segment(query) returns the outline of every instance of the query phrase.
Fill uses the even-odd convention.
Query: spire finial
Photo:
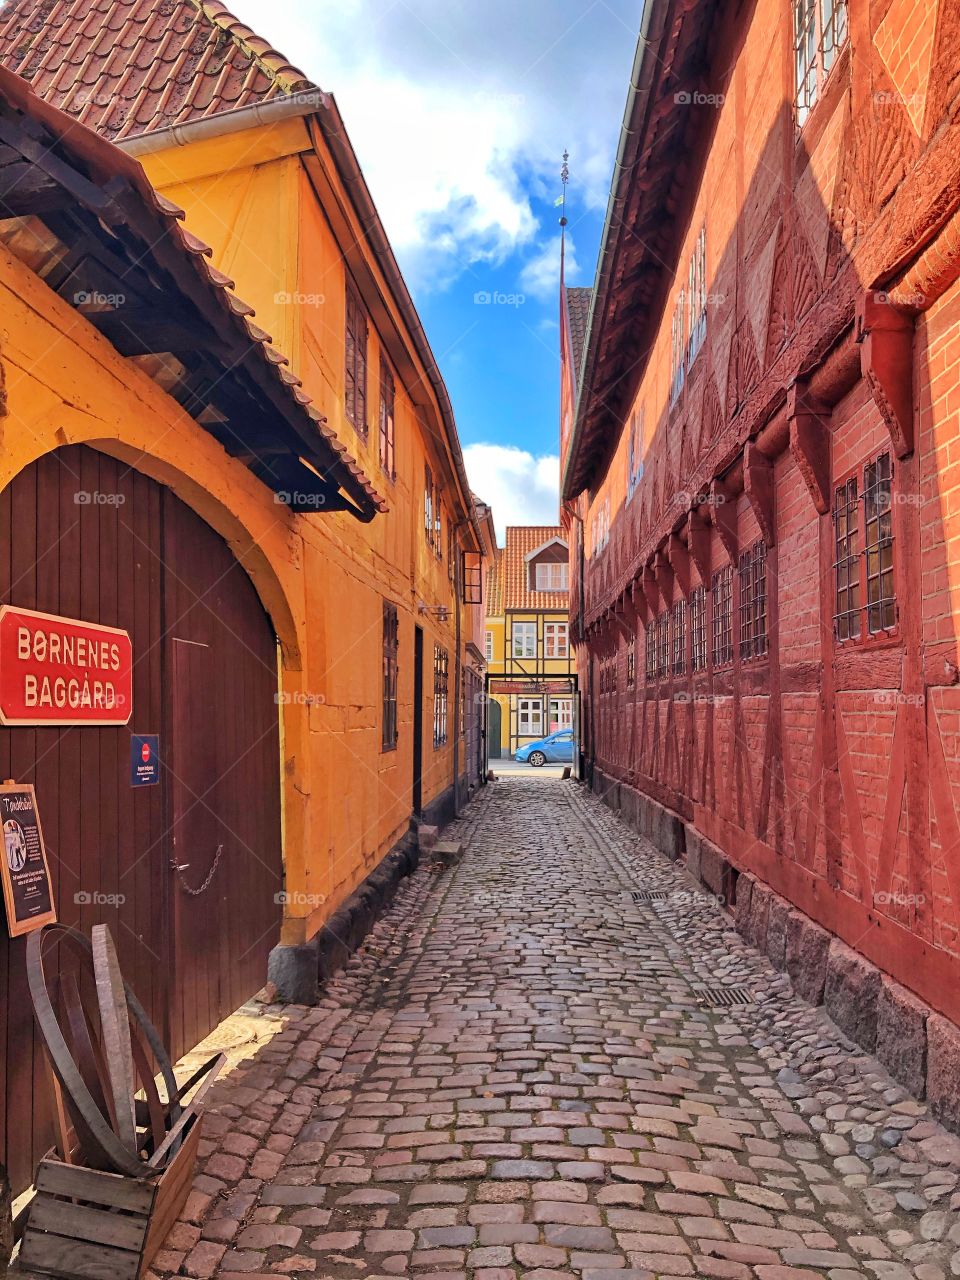
[[[569,153],[566,147],[563,153],[561,169],[560,173],[562,185],[561,210],[560,224],[562,228],[567,225],[567,221],[565,213],[565,207],[566,191],[569,178]]]

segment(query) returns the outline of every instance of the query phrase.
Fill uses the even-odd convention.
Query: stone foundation
[[[789,973],[795,993],[810,1004],[822,1004],[830,1017],[850,1040],[877,1057],[890,1074],[917,1098],[927,1099],[936,1118],[949,1129],[960,1133],[960,1030],[875,966],[749,873],[738,873],[719,849],[670,810],[625,784],[608,778],[595,767],[591,779],[592,788],[628,826],[645,836],[673,862],[685,855],[688,873],[732,911],[738,934],[772,961],[774,968]]]
[[[315,937],[300,945],[278,945],[271,951],[268,962],[268,980],[276,986],[280,1002],[307,1005],[316,1004],[322,983],[343,968],[391,900],[400,881],[414,870],[419,862],[420,850],[416,832],[412,830],[403,837],[322,927]]]

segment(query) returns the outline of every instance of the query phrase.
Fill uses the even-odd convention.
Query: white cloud
[[[464,448],[464,458],[471,489],[485,502],[491,506],[500,543],[504,542],[504,532],[507,525],[559,524],[559,458],[555,455],[534,455],[517,447],[483,443],[475,443]]]
[[[498,0],[452,5],[446,0],[292,0],[233,0],[230,8],[336,98],[392,244],[412,285],[443,285],[477,265],[499,265],[515,252],[524,255],[537,245],[540,228],[531,200],[551,201],[559,192],[559,164],[565,146],[571,153],[570,211],[604,209],[639,18],[638,0]]]
[[[543,301],[559,298],[560,258],[561,238],[559,234],[550,239],[538,252],[525,263],[520,275],[520,287],[523,292]],[[579,270],[572,236],[568,235],[566,239],[564,280],[568,284],[574,283],[579,275]]]

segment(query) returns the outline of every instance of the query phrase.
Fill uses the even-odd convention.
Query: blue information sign
[[[147,786],[159,783],[159,735],[131,735],[131,786]]]

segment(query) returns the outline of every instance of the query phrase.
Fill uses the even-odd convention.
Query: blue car
[[[535,767],[540,767],[546,763],[573,763],[574,737],[571,729],[564,729],[555,732],[542,739],[527,744],[517,750],[515,757],[517,761],[527,763]]]

